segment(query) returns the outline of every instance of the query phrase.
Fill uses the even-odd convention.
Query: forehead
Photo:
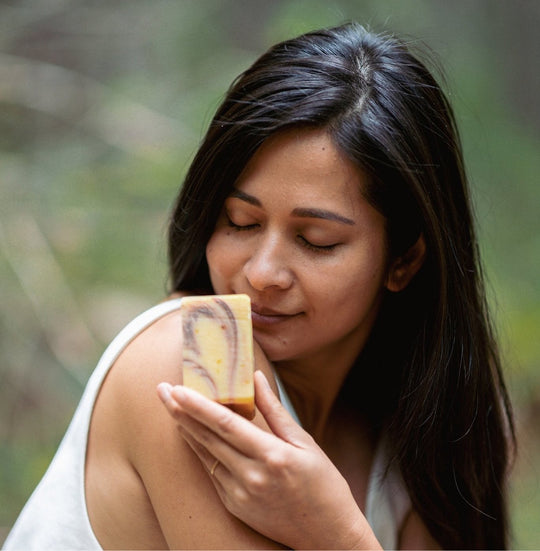
[[[366,184],[366,176],[362,170],[337,149],[329,135],[324,129],[293,128],[280,132],[266,140],[249,161],[236,183],[236,188],[254,195],[270,195],[287,203],[292,199],[308,202],[318,201],[338,203],[352,207],[363,199],[363,190]]]

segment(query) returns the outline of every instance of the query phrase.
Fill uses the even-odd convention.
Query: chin
[[[268,342],[268,340],[263,337],[260,339],[258,335],[254,334],[255,339],[268,360],[273,363],[276,362],[283,361],[288,359],[292,359],[289,349],[286,345],[280,346],[276,346],[276,342]]]
[[[294,349],[289,345],[280,346],[270,345],[265,345],[265,342],[258,341],[260,346],[269,362],[275,363],[298,360],[309,357],[308,353],[304,351],[304,352]]]

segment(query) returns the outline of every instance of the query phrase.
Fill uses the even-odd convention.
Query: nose
[[[244,273],[250,285],[257,291],[262,291],[271,288],[282,290],[288,289],[292,284],[294,279],[294,275],[289,264],[283,243],[277,237],[269,236],[259,241],[253,253],[244,265]]]

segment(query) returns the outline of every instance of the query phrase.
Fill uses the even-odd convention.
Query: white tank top
[[[130,342],[146,328],[158,319],[179,308],[181,299],[175,299],[157,305],[138,316],[123,329],[111,343],[102,356],[88,382],[82,397],[64,437],[47,471],[26,504],[6,540],[2,549],[34,550],[98,550],[102,549],[92,529],[86,506],[84,480],[86,452],[91,415],[99,391],[105,377],[117,358]],[[397,472],[392,470],[385,476],[385,455],[383,447],[379,445],[369,479],[365,514],[377,537],[384,549],[396,549],[398,531],[410,506],[410,501]],[[277,377],[282,402],[297,421],[298,419],[283,386]]]

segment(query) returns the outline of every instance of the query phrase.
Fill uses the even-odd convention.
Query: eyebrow
[[[355,222],[353,220],[343,216],[334,212],[321,209],[311,208],[297,208],[292,211],[292,214],[298,217],[307,218],[317,218],[326,220],[339,222],[348,225],[355,225]]]
[[[253,196],[239,190],[235,189],[234,188],[230,195],[230,197],[232,197],[240,199],[246,202],[255,206],[262,207],[262,202],[261,204],[260,200]]]
[[[348,225],[355,225],[355,221],[339,214],[331,211],[315,208],[295,208],[292,212],[293,216],[304,218],[316,218],[326,220],[339,222]],[[230,195],[230,197],[237,198],[258,207],[262,207],[261,201],[255,197],[239,190],[234,189]]]

